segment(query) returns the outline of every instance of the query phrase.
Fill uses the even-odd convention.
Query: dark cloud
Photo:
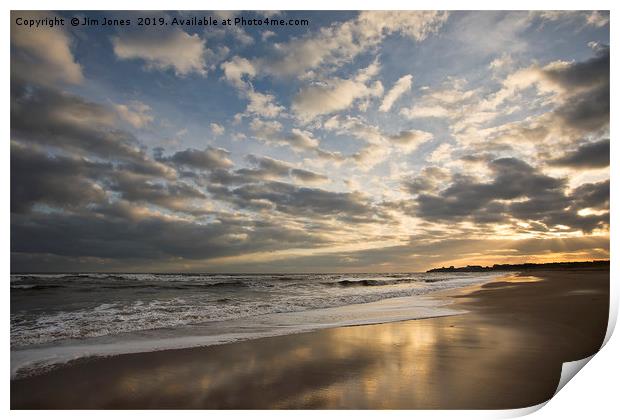
[[[565,124],[569,127],[584,132],[597,132],[608,127],[610,116],[610,96],[609,84],[597,87],[585,93],[576,95],[566,101],[566,103],[555,110],[555,114],[559,119],[560,123]]]
[[[119,259],[205,259],[237,255],[246,252],[270,251],[300,247],[311,248],[328,243],[321,235],[297,228],[291,228],[268,222],[256,222],[249,220],[217,220],[206,224],[160,217],[145,217],[131,221],[126,219],[124,211],[106,211],[114,209],[102,209],[86,214],[39,213],[26,216],[15,215],[12,220],[11,249],[14,254],[50,254],[72,258],[89,257]]]
[[[493,204],[493,200],[511,200],[526,197],[533,193],[540,194],[557,192],[564,187],[564,182],[538,173],[526,163],[514,158],[501,158],[488,163],[496,178],[488,183],[480,183],[467,176],[455,176],[451,185],[438,195],[422,194],[418,197],[419,216],[430,219],[447,219],[477,215],[482,216],[489,205]]]
[[[11,212],[23,213],[29,211],[36,202],[62,208],[71,208],[85,206],[105,200],[106,196],[104,189],[94,182],[92,178],[103,172],[107,172],[113,168],[110,164],[93,162],[83,159],[76,159],[65,157],[54,157],[35,149],[11,143]]]
[[[461,221],[468,220],[479,223],[509,223],[513,220],[533,221],[548,228],[561,225],[589,232],[598,227],[604,227],[608,220],[608,215],[579,216],[578,212],[582,209],[585,203],[583,197],[587,192],[593,195],[591,201],[600,200],[609,195],[608,188],[606,194],[603,186],[577,188],[571,195],[566,193],[566,181],[548,176],[523,161],[513,158],[501,158],[489,162],[488,166],[494,176],[490,182],[479,182],[470,177],[457,175],[453,177],[451,185],[437,194],[420,194],[416,200],[416,215],[430,221]]]
[[[249,155],[247,157],[248,162],[255,166],[254,168],[244,168],[235,171],[235,174],[254,180],[266,180],[270,179],[291,177],[307,183],[314,183],[323,182],[329,180],[326,176],[311,171],[292,167],[290,163],[263,156]]]
[[[568,152],[563,156],[549,161],[550,165],[578,168],[601,168],[608,167],[609,165],[610,143],[608,138],[597,142],[587,143],[582,144],[575,150]]]
[[[87,211],[92,205],[104,203],[113,199],[112,193],[118,198],[137,204],[157,206],[178,212],[197,212],[191,205],[192,200],[206,200],[206,194],[193,186],[178,180],[161,177],[161,171],[152,171],[153,165],[140,166],[140,162],[121,163],[94,161],[82,158],[46,153],[39,149],[13,142],[11,146],[11,212],[24,213],[31,211],[34,205],[38,204],[57,209],[64,209],[74,211]]]
[[[554,66],[546,68],[544,71],[546,77],[568,89],[588,89],[598,86],[609,84],[610,68],[610,52],[608,46],[601,46],[596,52],[594,57],[582,62],[576,62],[566,66]]]
[[[132,133],[115,128],[118,122],[116,113],[107,106],[87,101],[77,96],[65,93],[49,88],[36,87],[14,83],[12,87],[11,106],[11,139],[30,147],[44,147],[52,153],[60,156],[75,155],[87,157],[94,160],[114,161],[117,166],[146,175],[173,178],[175,174],[173,169],[148,157],[142,146]]]
[[[245,175],[241,175],[234,171],[230,171],[221,169],[217,170],[211,171],[208,175],[206,184],[211,188],[213,188],[217,185],[223,185],[227,186],[234,185],[240,185],[253,182],[255,180],[250,176]]]
[[[604,47],[597,51],[595,57],[583,62],[577,62],[565,67],[555,67],[545,70],[545,75],[551,80],[563,86],[568,93],[568,99],[553,112],[559,118],[561,123],[578,130],[585,131],[597,131],[608,127],[610,115],[610,72],[609,47]]]
[[[132,134],[115,128],[116,114],[108,107],[85,100],[77,96],[57,91],[52,89],[13,84],[11,100],[11,133],[13,139],[32,143],[61,148],[63,150],[101,158],[144,159],[137,140]]]
[[[31,10],[29,11],[12,11],[10,32],[11,42],[11,80],[15,80],[53,86],[60,84],[81,84],[84,80],[81,66],[75,59],[71,51],[73,40],[71,34],[62,26],[56,25],[52,27],[41,25],[34,32],[28,25],[17,25],[18,18],[29,19],[52,19],[60,17],[52,12]]]
[[[112,191],[119,193],[120,198],[133,203],[146,205],[151,204],[174,211],[189,213],[201,213],[197,207],[191,205],[193,200],[205,200],[208,196],[196,187],[182,181],[168,182],[161,180],[144,178],[131,172],[121,171],[117,171],[103,179],[107,188]]]
[[[227,169],[233,166],[232,162],[229,158],[230,153],[224,149],[207,146],[204,150],[188,149],[174,153],[171,157],[160,158],[163,162],[168,162],[201,170]]]
[[[574,200],[574,205],[580,209],[588,208],[599,209],[605,209],[609,208],[610,190],[610,180],[594,183],[589,183],[583,184],[575,189],[571,194]]]
[[[438,167],[430,166],[431,167],[426,167],[416,176],[404,180],[402,184],[403,188],[408,192],[413,195],[434,190],[438,185],[441,182],[449,179],[449,174],[444,170]]]
[[[320,219],[327,218],[335,218],[360,223],[367,223],[385,218],[381,212],[372,205],[370,201],[359,193],[346,193],[332,192],[316,188],[301,187],[288,183],[272,181],[258,184],[250,184],[231,189],[225,187],[211,186],[207,189],[213,196],[221,200],[231,202],[240,208],[260,210],[273,210],[298,217],[307,217]]]
[[[211,171],[207,178],[209,183],[231,186],[259,183],[263,181],[275,180],[287,178],[292,178],[300,181],[304,183],[320,183],[325,182],[329,179],[324,175],[308,170],[296,168],[289,163],[279,160],[264,156],[249,155],[245,158],[252,167],[238,169],[233,171],[222,169]]]
[[[254,168],[243,168],[235,171],[235,173],[249,180],[271,179],[275,178],[288,177],[289,174],[292,167],[289,163],[271,158],[262,156],[248,155],[246,158],[248,162],[254,166]]]
[[[300,169],[291,169],[291,175],[295,178],[303,182],[312,183],[320,183],[328,181],[328,177],[324,175],[313,172],[308,170]]]

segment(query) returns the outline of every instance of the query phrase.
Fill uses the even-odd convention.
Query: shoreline
[[[609,270],[558,270],[537,272],[528,271],[516,276],[496,278],[486,284],[432,293],[426,296],[453,300],[449,308],[469,311],[459,315],[366,325],[348,326],[211,346],[128,354],[79,360],[40,375],[11,380],[11,408],[518,408],[542,402],[552,396],[559,379],[561,362],[583,358],[598,350],[605,334],[608,312]],[[532,281],[531,275],[544,278],[540,281]]]
[[[470,277],[476,282],[462,286],[449,286],[443,289],[405,296],[396,296],[368,302],[350,303],[339,306],[310,309],[297,312],[272,313],[250,317],[180,327],[127,332],[112,336],[91,337],[78,340],[69,340],[11,349],[11,379],[20,379],[39,375],[85,359],[121,356],[119,355],[204,347],[278,336],[292,335],[332,328],[371,325],[456,315],[465,311],[451,307],[453,300],[445,293],[454,293],[469,287],[491,282],[502,277],[502,273]]]

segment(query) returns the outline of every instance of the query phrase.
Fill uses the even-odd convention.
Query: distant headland
[[[520,270],[543,269],[591,268],[596,268],[609,267],[611,261],[607,260],[595,260],[593,261],[567,262],[541,263],[504,264],[495,264],[491,266],[470,265],[463,267],[456,267],[452,266],[448,267],[434,268],[426,271],[427,273],[440,272],[474,272],[497,271],[511,271]]]

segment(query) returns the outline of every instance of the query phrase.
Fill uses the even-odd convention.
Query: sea
[[[325,274],[121,274],[66,273],[62,274],[11,274],[11,374],[13,378],[37,374],[81,358],[221,344],[257,338],[306,332],[325,328],[390,322],[459,314],[458,310],[448,307],[450,300],[429,295],[434,292],[481,284],[492,280],[499,273],[431,273]]]

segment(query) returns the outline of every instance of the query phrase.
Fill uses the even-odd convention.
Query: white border
[[[3,85],[2,118],[5,135],[5,153],[1,154],[0,168],[3,203],[1,233],[1,257],[2,271],[5,275],[2,291],[4,306],[4,320],[2,327],[4,374],[5,380],[2,384],[2,400],[4,409],[9,411],[10,345],[10,295],[8,285],[8,275],[10,271],[10,208],[9,204],[10,162],[9,142],[10,134],[10,107],[9,103],[10,77],[9,65],[10,61],[10,10],[42,9],[47,10],[239,10],[381,10],[389,9],[472,10],[611,10],[612,21],[616,19],[614,7],[618,2],[595,0],[586,1],[510,0],[495,2],[480,0],[461,1],[449,0],[419,0],[415,2],[398,0],[386,0],[363,3],[346,0],[298,0],[294,2],[278,0],[263,0],[259,2],[246,0],[207,1],[187,0],[164,1],[160,0],[145,1],[93,0],[88,2],[72,0],[42,1],[26,0],[21,1],[9,0],[4,2],[6,9],[1,19],[3,43],[4,64],[1,68]],[[587,416],[593,418],[610,418],[614,412],[618,413],[617,392],[619,368],[620,344],[618,337],[612,337],[601,352],[586,365],[575,380],[570,381],[544,408],[531,415],[531,419],[581,419]],[[112,413],[105,411],[60,411],[41,413],[22,411],[9,412],[11,416],[22,418],[34,418],[42,415],[53,420],[60,419],[89,417],[95,419],[106,419],[109,415],[119,416],[123,418],[147,416],[154,419],[165,419],[181,415],[188,418],[227,417],[287,418],[292,415],[302,419],[309,419],[317,415],[333,418],[353,416],[364,419],[378,415],[393,418],[409,418],[413,416],[426,419],[501,418],[523,415],[536,410],[531,409],[492,411],[323,411],[319,413],[312,411],[260,411],[256,412],[238,411],[125,411]],[[618,313],[618,262],[612,258],[611,271],[611,301],[609,338]],[[617,85],[612,77],[611,86],[611,121],[619,121],[616,110]],[[612,178],[617,179],[616,159],[620,153],[614,139],[611,143]],[[618,189],[613,179],[611,185],[611,205],[617,201]],[[612,52],[611,74],[618,74],[617,55]],[[616,38],[615,22],[611,24],[611,43],[613,52]],[[611,236],[611,254],[616,255],[618,241]],[[613,211],[611,217],[612,229],[617,221]]]

